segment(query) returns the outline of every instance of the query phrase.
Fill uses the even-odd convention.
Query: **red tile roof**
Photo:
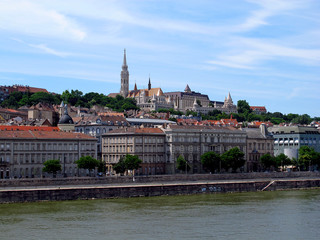
[[[13,109],[4,108],[0,108],[0,112],[5,113],[18,114],[23,115],[27,115],[27,112],[17,110]]]
[[[67,132],[59,131],[34,131],[30,130],[28,131],[0,131],[0,139],[30,139],[32,140],[41,139],[62,140],[60,139],[77,140],[97,140],[96,138],[82,133]]]
[[[258,110],[256,111],[267,112],[266,108],[263,106],[250,106],[250,109],[254,110],[252,111]]]
[[[57,127],[38,126],[18,126],[4,125],[0,125],[0,131],[33,131],[59,131],[61,130]]]

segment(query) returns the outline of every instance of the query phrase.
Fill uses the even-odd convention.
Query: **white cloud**
[[[207,62],[214,65],[218,65],[233,68],[244,68],[250,69],[255,68],[260,66],[268,61],[286,59],[287,62],[296,62],[308,65],[319,65],[320,61],[320,49],[316,48],[310,49],[306,49],[294,47],[284,46],[275,42],[273,43],[269,40],[265,40],[249,38],[237,38],[237,41],[232,41],[233,45],[229,51],[218,56],[217,59],[208,61]]]
[[[52,9],[49,9],[42,5],[26,0],[17,0],[13,1],[9,0],[2,0],[0,3],[0,29],[16,33],[20,33],[35,36],[46,36],[81,41],[86,37],[86,33],[75,21]]]
[[[251,69],[251,67],[244,65],[239,62],[235,61],[230,61],[218,60],[211,60],[213,61],[208,61],[206,62],[213,65],[217,65],[220,66],[233,68],[246,69]],[[210,70],[214,70],[217,68],[213,68]],[[230,56],[229,59],[230,60]]]
[[[249,31],[262,25],[268,25],[267,19],[273,16],[280,14],[284,14],[291,10],[297,9],[303,6],[307,2],[302,3],[301,1],[293,0],[288,1],[286,0],[247,0],[247,1],[258,5],[262,8],[261,9],[253,11],[249,17],[242,24],[238,25],[233,28],[236,31]]]
[[[27,43],[24,41],[20,39],[14,38],[10,38],[15,41],[26,45],[33,48],[38,49],[45,53],[61,57],[66,57],[71,55],[71,53],[64,52],[58,51],[52,48],[47,47],[47,45],[45,44],[33,44]]]
[[[43,52],[57,56],[61,57],[65,57],[70,55],[70,53],[62,52],[58,51],[48,47],[44,44],[27,44],[31,47],[42,50]]]

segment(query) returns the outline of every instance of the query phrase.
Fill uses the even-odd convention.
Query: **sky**
[[[252,106],[265,106],[269,112],[308,114],[312,117],[320,115],[320,0],[139,0],[0,0],[0,85],[9,85],[18,84],[44,88],[50,92],[61,93],[65,90],[78,89],[84,93],[95,92],[106,94],[120,92],[120,76],[124,49],[126,49],[131,91],[137,83],[138,88],[147,88],[149,76],[153,87],[161,87],[164,92],[183,91],[188,83],[192,91],[208,95],[212,101],[222,101],[230,93],[235,104],[240,100],[245,100]]]

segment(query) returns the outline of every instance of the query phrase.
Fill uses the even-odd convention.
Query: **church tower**
[[[126,51],[124,48],[124,56],[122,68],[121,75],[121,84],[120,95],[124,97],[127,97],[129,93],[129,76],[128,67],[126,61]]]

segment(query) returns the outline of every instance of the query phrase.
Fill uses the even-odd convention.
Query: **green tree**
[[[190,169],[190,167],[188,163],[181,154],[177,159],[177,169],[181,171],[186,171],[187,173]]]
[[[265,169],[270,169],[272,167],[277,168],[277,163],[274,157],[268,153],[266,154],[265,154],[260,157],[260,161],[262,165],[263,165]]]
[[[302,163],[300,161],[298,157],[298,159],[296,158],[292,158],[292,162],[293,166],[297,167],[295,168],[298,168],[299,172],[302,166]]]
[[[100,172],[105,173],[106,171],[106,162],[102,160],[99,161],[98,172]]]
[[[38,92],[33,94],[32,94],[29,99],[29,103],[32,105],[38,104],[39,102],[51,104],[59,104],[60,102],[60,100],[58,96],[45,92]]]
[[[62,93],[61,98],[65,103],[71,104],[69,105],[74,106],[78,105],[77,104],[77,102],[81,101],[81,100],[83,93],[81,91],[77,90],[71,90],[71,92],[70,92],[67,90],[66,90]]]
[[[44,166],[42,170],[43,172],[52,173],[54,178],[56,174],[56,173],[62,169],[61,166],[60,161],[58,160],[48,160],[44,162]]]
[[[117,161],[119,162],[113,165],[113,169],[115,170],[117,174],[119,174],[123,175],[125,173],[126,169],[125,163],[123,157],[121,157],[119,161]]]
[[[217,170],[220,170],[221,166],[221,158],[219,154],[211,151],[209,152],[207,152],[202,155],[201,156],[201,162],[204,168],[208,170],[212,173],[213,173]]]
[[[307,146],[301,146],[299,150],[299,161],[304,168],[306,169],[312,165],[320,165],[320,154],[314,150],[314,148]]]
[[[292,163],[291,159],[283,153],[279,154],[279,155],[275,157],[276,164],[277,166],[281,166],[283,171],[284,167],[284,166],[291,165]]]
[[[132,171],[137,169],[140,168],[140,163],[141,165],[142,161],[138,156],[134,155],[127,154],[124,159],[125,168]]]
[[[244,166],[245,162],[244,157],[244,153],[237,147],[235,147],[227,151],[221,155],[222,162],[224,166],[224,167],[227,171],[228,169],[232,168],[233,173],[234,172],[239,168]]]
[[[309,124],[310,124],[311,120],[312,121],[311,117],[307,114],[302,114],[304,115],[300,115],[292,120],[293,123],[302,124],[302,125]]]
[[[94,158],[90,156],[83,156],[79,158],[80,159],[75,162],[77,164],[78,168],[87,169],[89,170],[89,172],[97,167],[99,167],[99,161]]]
[[[237,105],[238,113],[250,113],[251,111],[249,104],[246,100],[238,100]]]
[[[171,117],[167,120],[177,122],[177,119],[173,117]]]

